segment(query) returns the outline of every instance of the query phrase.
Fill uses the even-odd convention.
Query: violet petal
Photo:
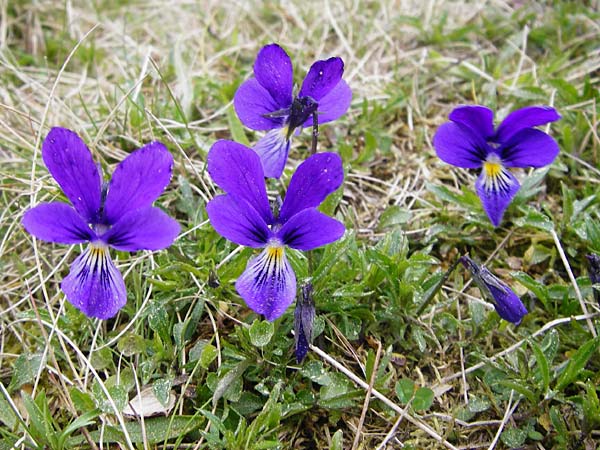
[[[50,130],[42,145],[42,157],[47,168],[75,208],[87,223],[93,223],[97,221],[101,200],[101,181],[98,169],[87,146],[76,133],[68,129],[56,127]]]
[[[234,95],[234,108],[240,120],[245,126],[254,130],[269,130],[275,128],[281,128],[284,123],[284,117],[266,117],[264,116],[281,109],[278,104],[267,90],[259,84],[256,78],[251,78],[242,83]]]
[[[208,172],[215,183],[226,192],[249,203],[261,216],[267,224],[272,224],[273,218],[265,188],[264,173],[260,159],[256,152],[241,144],[226,140],[219,140],[212,145],[207,157]]]
[[[338,221],[320,212],[314,208],[309,208],[301,211],[290,218],[283,226],[277,235],[282,242],[288,246],[299,250],[306,251],[334,242],[341,238],[345,231],[344,225]]]
[[[500,143],[504,143],[512,136],[522,129],[543,125],[562,118],[554,108],[546,106],[534,106],[532,107],[527,107],[511,112],[498,127],[496,134],[495,141]]]
[[[249,203],[242,199],[235,198],[230,194],[218,196],[214,198],[207,204],[206,209],[211,224],[220,235],[237,244],[256,248],[263,247],[268,241],[271,236],[271,232],[263,218]]]
[[[350,106],[352,98],[352,91],[349,86],[344,80],[340,80],[340,82],[326,95],[318,101],[317,117],[318,125],[336,120],[347,112]],[[313,120],[311,117],[302,125],[307,128],[313,126]]]
[[[173,156],[161,142],[152,142],[128,155],[116,168],[110,181],[104,208],[104,217],[108,224],[115,224],[126,212],[148,207],[158,198],[170,182],[173,164]]]
[[[61,202],[53,202],[51,203],[42,203],[27,211],[23,216],[22,223],[25,229],[31,234],[37,238],[45,241],[66,244],[76,244],[86,242],[95,239],[95,234],[84,220],[72,206]]]
[[[344,64],[341,58],[337,57],[333,57],[326,60],[319,60],[312,64],[303,82],[300,90],[298,96],[301,97],[309,96],[318,102],[324,97],[331,92],[340,81],[344,71]]]
[[[466,105],[457,107],[450,113],[449,118],[452,121],[467,127],[486,140],[494,136],[494,126],[493,122],[494,114],[492,110],[486,107],[477,105]]]
[[[318,206],[323,202],[328,195],[338,189],[342,183],[344,174],[343,172],[342,161],[339,155],[329,152],[324,152],[313,155],[299,165],[292,177],[279,215],[280,222],[284,222],[290,219],[291,217],[304,209]]]
[[[68,301],[87,316],[102,319],[112,318],[127,303],[126,290],[122,275],[111,260],[107,247],[98,247],[92,245],[72,263],[70,273],[61,283],[61,287]]]
[[[262,253],[249,261],[245,270],[236,282],[236,290],[252,310],[258,314],[263,314],[267,320],[273,321],[283,314],[283,313],[294,300],[296,293],[296,280],[295,275],[284,253],[284,248],[269,246]]]
[[[485,168],[481,173],[476,182],[476,191],[482,203],[483,208],[494,226],[498,226],[502,219],[504,212],[520,188],[520,184],[513,174],[506,169],[502,168],[500,172],[492,176],[486,173]]]
[[[180,231],[180,227],[178,223],[157,207],[146,207],[128,212],[103,235],[99,238],[116,249],[123,251],[156,250],[161,250],[171,245]]]
[[[559,152],[559,147],[556,141],[549,135],[537,129],[526,128],[516,133],[505,143],[498,149],[501,158],[505,166],[510,167],[532,167],[539,168],[551,164],[557,156]]]
[[[452,122],[441,125],[434,136],[433,141],[433,145],[438,156],[442,160],[447,163],[458,167],[467,168],[479,168],[490,150],[488,145],[479,134],[474,133],[470,128]]]
[[[265,46],[259,51],[254,64],[254,74],[259,84],[268,91],[279,107],[275,109],[290,107],[292,101],[293,79],[293,72],[292,63],[286,52],[278,44],[270,44]]]
[[[253,149],[259,156],[264,172],[265,177],[274,178],[278,178],[282,175],[289,153],[291,143],[291,139],[287,139],[287,128],[269,130],[255,145]]]

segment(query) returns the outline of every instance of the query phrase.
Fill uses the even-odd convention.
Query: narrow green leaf
[[[231,369],[219,380],[216,388],[213,394],[212,401],[214,406],[218,401],[233,384],[239,379],[252,362],[246,358]]]
[[[334,434],[332,438],[331,446],[331,450],[343,450],[343,434],[342,430],[337,430]]]
[[[550,371],[548,362],[544,354],[539,346],[534,342],[530,342],[530,345],[533,351],[535,356],[538,369],[542,382],[542,393],[545,395],[549,387],[550,381]]]
[[[593,354],[597,351],[600,344],[600,337],[593,338],[580,347],[571,358],[567,366],[558,378],[556,385],[555,390],[560,391],[576,380],[580,372],[585,366]]]
[[[236,114],[233,107],[227,109],[226,114],[229,127],[233,140],[242,144],[249,147],[250,143],[244,132],[244,128],[242,124]]]

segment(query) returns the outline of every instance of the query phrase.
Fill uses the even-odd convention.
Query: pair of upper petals
[[[243,124],[255,130],[268,130],[284,126],[285,117],[265,117],[265,115],[290,107],[293,100],[293,70],[291,60],[285,51],[276,44],[271,44],[264,47],[259,51],[254,66],[254,77],[242,83],[234,97],[234,105],[239,118]],[[298,97],[310,97],[318,102],[318,123],[324,123],[335,120],[345,113],[349,106],[352,96],[350,88],[342,78],[344,67],[343,61],[336,56],[327,60],[321,60],[314,63],[311,67],[302,84]],[[312,125],[312,119],[308,119],[306,126]]]
[[[259,157],[254,151],[236,142],[221,140],[214,144],[208,154],[208,171],[214,182],[227,193],[217,197],[207,205],[207,211],[215,230],[228,239],[238,244],[257,248],[265,246],[272,239],[277,239],[286,245],[301,250],[309,250],[336,240],[344,234],[344,226],[339,222],[319,212],[316,208],[331,193],[341,185],[343,178],[343,170],[340,157],[332,153],[321,153],[314,155],[301,164],[293,175],[277,219],[272,213],[266,191],[263,170]]]
[[[560,119],[560,116],[554,108],[542,106],[528,107],[511,112],[494,131],[493,111],[483,106],[462,106],[453,110],[449,117],[451,121],[439,127],[433,142],[438,156],[447,163],[464,168],[479,168],[491,152],[496,153],[505,167],[542,167],[551,163],[559,153],[559,147],[555,140],[544,132],[533,128]]]
[[[157,250],[169,246],[179,231],[179,225],[165,213],[151,205],[164,190],[170,181],[173,163],[173,157],[161,142],[153,142],[132,153],[117,166],[109,183],[106,198],[102,205],[102,188],[101,175],[88,148],[77,134],[67,129],[57,127],[50,131],[42,146],[42,157],[47,168],[74,207],[61,202],[43,203],[25,213],[22,224],[33,235],[43,240],[68,244],[80,243],[99,239],[120,250],[135,251],[144,249]],[[100,235],[88,225],[100,225],[108,230]]]

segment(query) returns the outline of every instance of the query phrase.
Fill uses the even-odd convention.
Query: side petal
[[[179,233],[180,229],[178,222],[173,219],[157,207],[148,207],[128,212],[103,235],[99,238],[117,250],[126,251],[153,250],[161,250],[171,245]]]
[[[236,290],[252,311],[265,316],[267,320],[273,321],[283,314],[283,313],[294,300],[296,293],[296,280],[295,275],[284,253],[284,248],[279,246],[269,246],[259,255],[249,261],[246,269],[236,282]]]
[[[504,212],[518,191],[520,187],[518,180],[507,170],[503,168],[499,171],[487,174],[484,169],[476,181],[476,191],[482,203],[483,208],[494,226],[498,226],[502,219]]]
[[[116,315],[119,310],[126,304],[126,290],[122,275],[111,260],[107,247],[101,247],[90,245],[88,249],[73,262],[69,275],[61,282],[61,287],[70,303],[89,317],[104,319],[108,319]]]
[[[42,203],[27,211],[23,216],[22,223],[25,229],[31,234],[37,238],[45,241],[66,244],[74,244],[86,242],[95,239],[95,234],[84,220],[72,206],[59,202],[53,202],[51,203]]]
[[[303,82],[300,90],[298,96],[301,97],[309,96],[318,102],[328,94],[341,80],[344,70],[344,64],[341,58],[337,57],[333,57],[326,60],[320,60],[315,62],[310,68]]]
[[[278,44],[270,44],[263,47],[258,54],[254,64],[254,74],[259,84],[268,91],[280,108],[285,108],[290,106],[292,102],[293,78],[293,72],[292,63],[286,52]]]
[[[328,195],[338,189],[342,183],[344,175],[341,158],[338,154],[327,152],[314,154],[298,166],[290,181],[284,201],[280,211],[279,218],[281,222],[287,221],[294,215],[306,208],[316,207],[321,204]]]
[[[457,107],[450,113],[449,118],[452,122],[458,123],[471,129],[473,132],[478,134],[485,140],[493,137],[494,133],[494,126],[493,122],[494,114],[492,110],[486,107],[477,105],[466,105]]]
[[[320,212],[314,208],[308,208],[296,214],[289,219],[278,233],[277,236],[285,245],[299,250],[306,251],[331,243],[341,238],[345,231],[344,225],[338,221]]]
[[[87,146],[76,133],[68,129],[56,127],[50,130],[42,145],[42,156],[45,164],[51,174],[80,215],[89,223],[96,223],[101,203],[101,181],[98,169]]]
[[[278,103],[265,88],[260,85],[256,78],[251,78],[242,83],[236,92],[233,101],[235,110],[241,122],[247,127],[254,130],[268,130],[282,127],[284,123],[284,117],[264,117],[281,109]],[[291,102],[286,107],[291,106]]]
[[[288,156],[292,140],[287,138],[287,128],[273,129],[265,134],[255,145],[253,149],[259,156],[264,172],[265,177],[274,178],[278,178],[282,175]]]
[[[336,120],[347,112],[350,106],[352,98],[352,91],[348,84],[344,80],[340,80],[340,82],[326,95],[322,99],[318,101],[318,108],[317,113],[318,123],[321,124]],[[312,116],[302,125],[305,127],[312,127],[313,125]]]
[[[512,136],[522,129],[543,125],[562,118],[554,108],[546,106],[533,106],[524,108],[514,111],[507,116],[497,129],[495,141],[501,143],[506,142]]]
[[[207,157],[208,172],[215,183],[226,192],[249,203],[261,216],[267,224],[272,224],[273,218],[265,188],[264,173],[260,159],[256,152],[241,144],[226,140],[219,140],[212,145]]]
[[[218,233],[227,239],[237,244],[256,248],[263,247],[268,241],[271,236],[271,232],[261,215],[249,204],[243,200],[234,198],[231,194],[217,196],[207,204],[206,209],[209,219],[212,225]]]
[[[173,156],[161,142],[152,142],[133,152],[120,163],[115,170],[109,185],[104,210],[105,221],[110,224],[115,224],[126,212],[148,207],[158,198],[170,182],[173,165]]]
[[[508,167],[532,167],[539,168],[551,164],[557,156],[559,152],[559,147],[556,141],[549,135],[539,130],[530,128],[526,128],[516,133],[504,144],[499,149],[500,156],[504,164]]]
[[[452,122],[441,125],[434,136],[433,143],[437,156],[446,163],[459,167],[466,168],[479,168],[489,151],[488,146],[481,136],[473,132],[467,127]]]

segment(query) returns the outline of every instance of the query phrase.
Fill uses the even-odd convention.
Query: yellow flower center
[[[280,260],[283,256],[284,250],[283,246],[269,245],[267,248],[267,254],[269,259],[273,258],[276,260]]]
[[[487,161],[483,163],[483,167],[485,172],[485,175],[490,178],[496,178],[502,171],[502,166],[500,162],[499,161],[491,160],[492,161]]]

